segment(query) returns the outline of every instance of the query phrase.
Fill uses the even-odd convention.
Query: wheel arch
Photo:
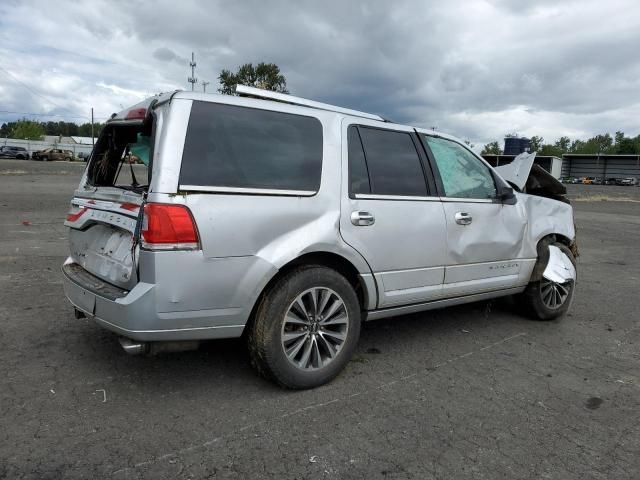
[[[539,239],[536,246],[537,254],[537,259],[548,258],[549,255],[547,247],[555,243],[559,243],[566,246],[571,251],[575,258],[577,258],[577,247],[575,239],[571,239],[565,235],[558,233],[550,233]],[[529,281],[532,282],[541,280],[547,262],[541,262],[537,261]]]
[[[322,266],[333,269],[345,277],[355,290],[363,314],[368,310],[371,302],[377,302],[377,292],[373,275],[363,275],[350,260],[334,252],[324,251],[313,251],[304,253],[280,267],[276,272],[267,282],[256,299],[251,310],[249,317],[244,329],[244,334],[248,331],[253,321],[257,309],[264,297],[283,276],[296,269],[305,266]]]

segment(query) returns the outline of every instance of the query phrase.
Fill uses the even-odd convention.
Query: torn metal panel
[[[515,158],[512,162],[506,165],[495,167],[495,170],[508,182],[522,192],[532,195],[540,196],[554,199],[566,203],[570,203],[566,196],[566,187],[552,175],[540,166],[534,164],[536,153],[522,153]]]
[[[566,203],[570,203],[566,196],[566,186],[554,177],[548,172],[538,165],[533,165],[525,185],[525,190],[528,194],[551,198]]]
[[[550,244],[549,249],[549,259],[546,267],[543,273],[543,277],[553,282],[561,284],[576,280],[576,271],[575,267],[569,258],[559,247]]]
[[[496,167],[495,170],[508,182],[516,186],[519,190],[523,191],[537,153],[523,153],[514,158],[512,162],[508,164]]]

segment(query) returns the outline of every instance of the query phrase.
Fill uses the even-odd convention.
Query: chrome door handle
[[[454,217],[457,224],[462,225],[467,225],[471,224],[473,219],[471,215],[469,213],[463,212],[457,212]]]
[[[356,226],[369,226],[375,224],[375,218],[370,212],[362,211],[354,211],[351,215],[351,223]]]

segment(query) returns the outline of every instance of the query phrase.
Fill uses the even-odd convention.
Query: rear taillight
[[[87,210],[86,208],[81,206],[77,211],[73,211],[76,209],[72,207],[72,211],[71,211],[67,214],[66,219],[66,221],[71,222],[76,222]]]
[[[144,214],[142,228],[142,246],[147,249],[160,250],[182,250],[187,249],[191,250],[199,248],[199,238],[195,222],[189,209],[183,205],[149,203],[144,205]]]

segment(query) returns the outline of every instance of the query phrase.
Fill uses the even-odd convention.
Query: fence
[[[92,151],[92,145],[79,144],[75,143],[65,143],[17,139],[5,138],[0,138],[0,147],[5,145],[10,146],[23,147],[28,151],[30,155],[35,151],[42,150],[48,148],[57,148],[65,150],[69,150],[73,152],[73,156],[77,158],[80,153],[87,155]]]

